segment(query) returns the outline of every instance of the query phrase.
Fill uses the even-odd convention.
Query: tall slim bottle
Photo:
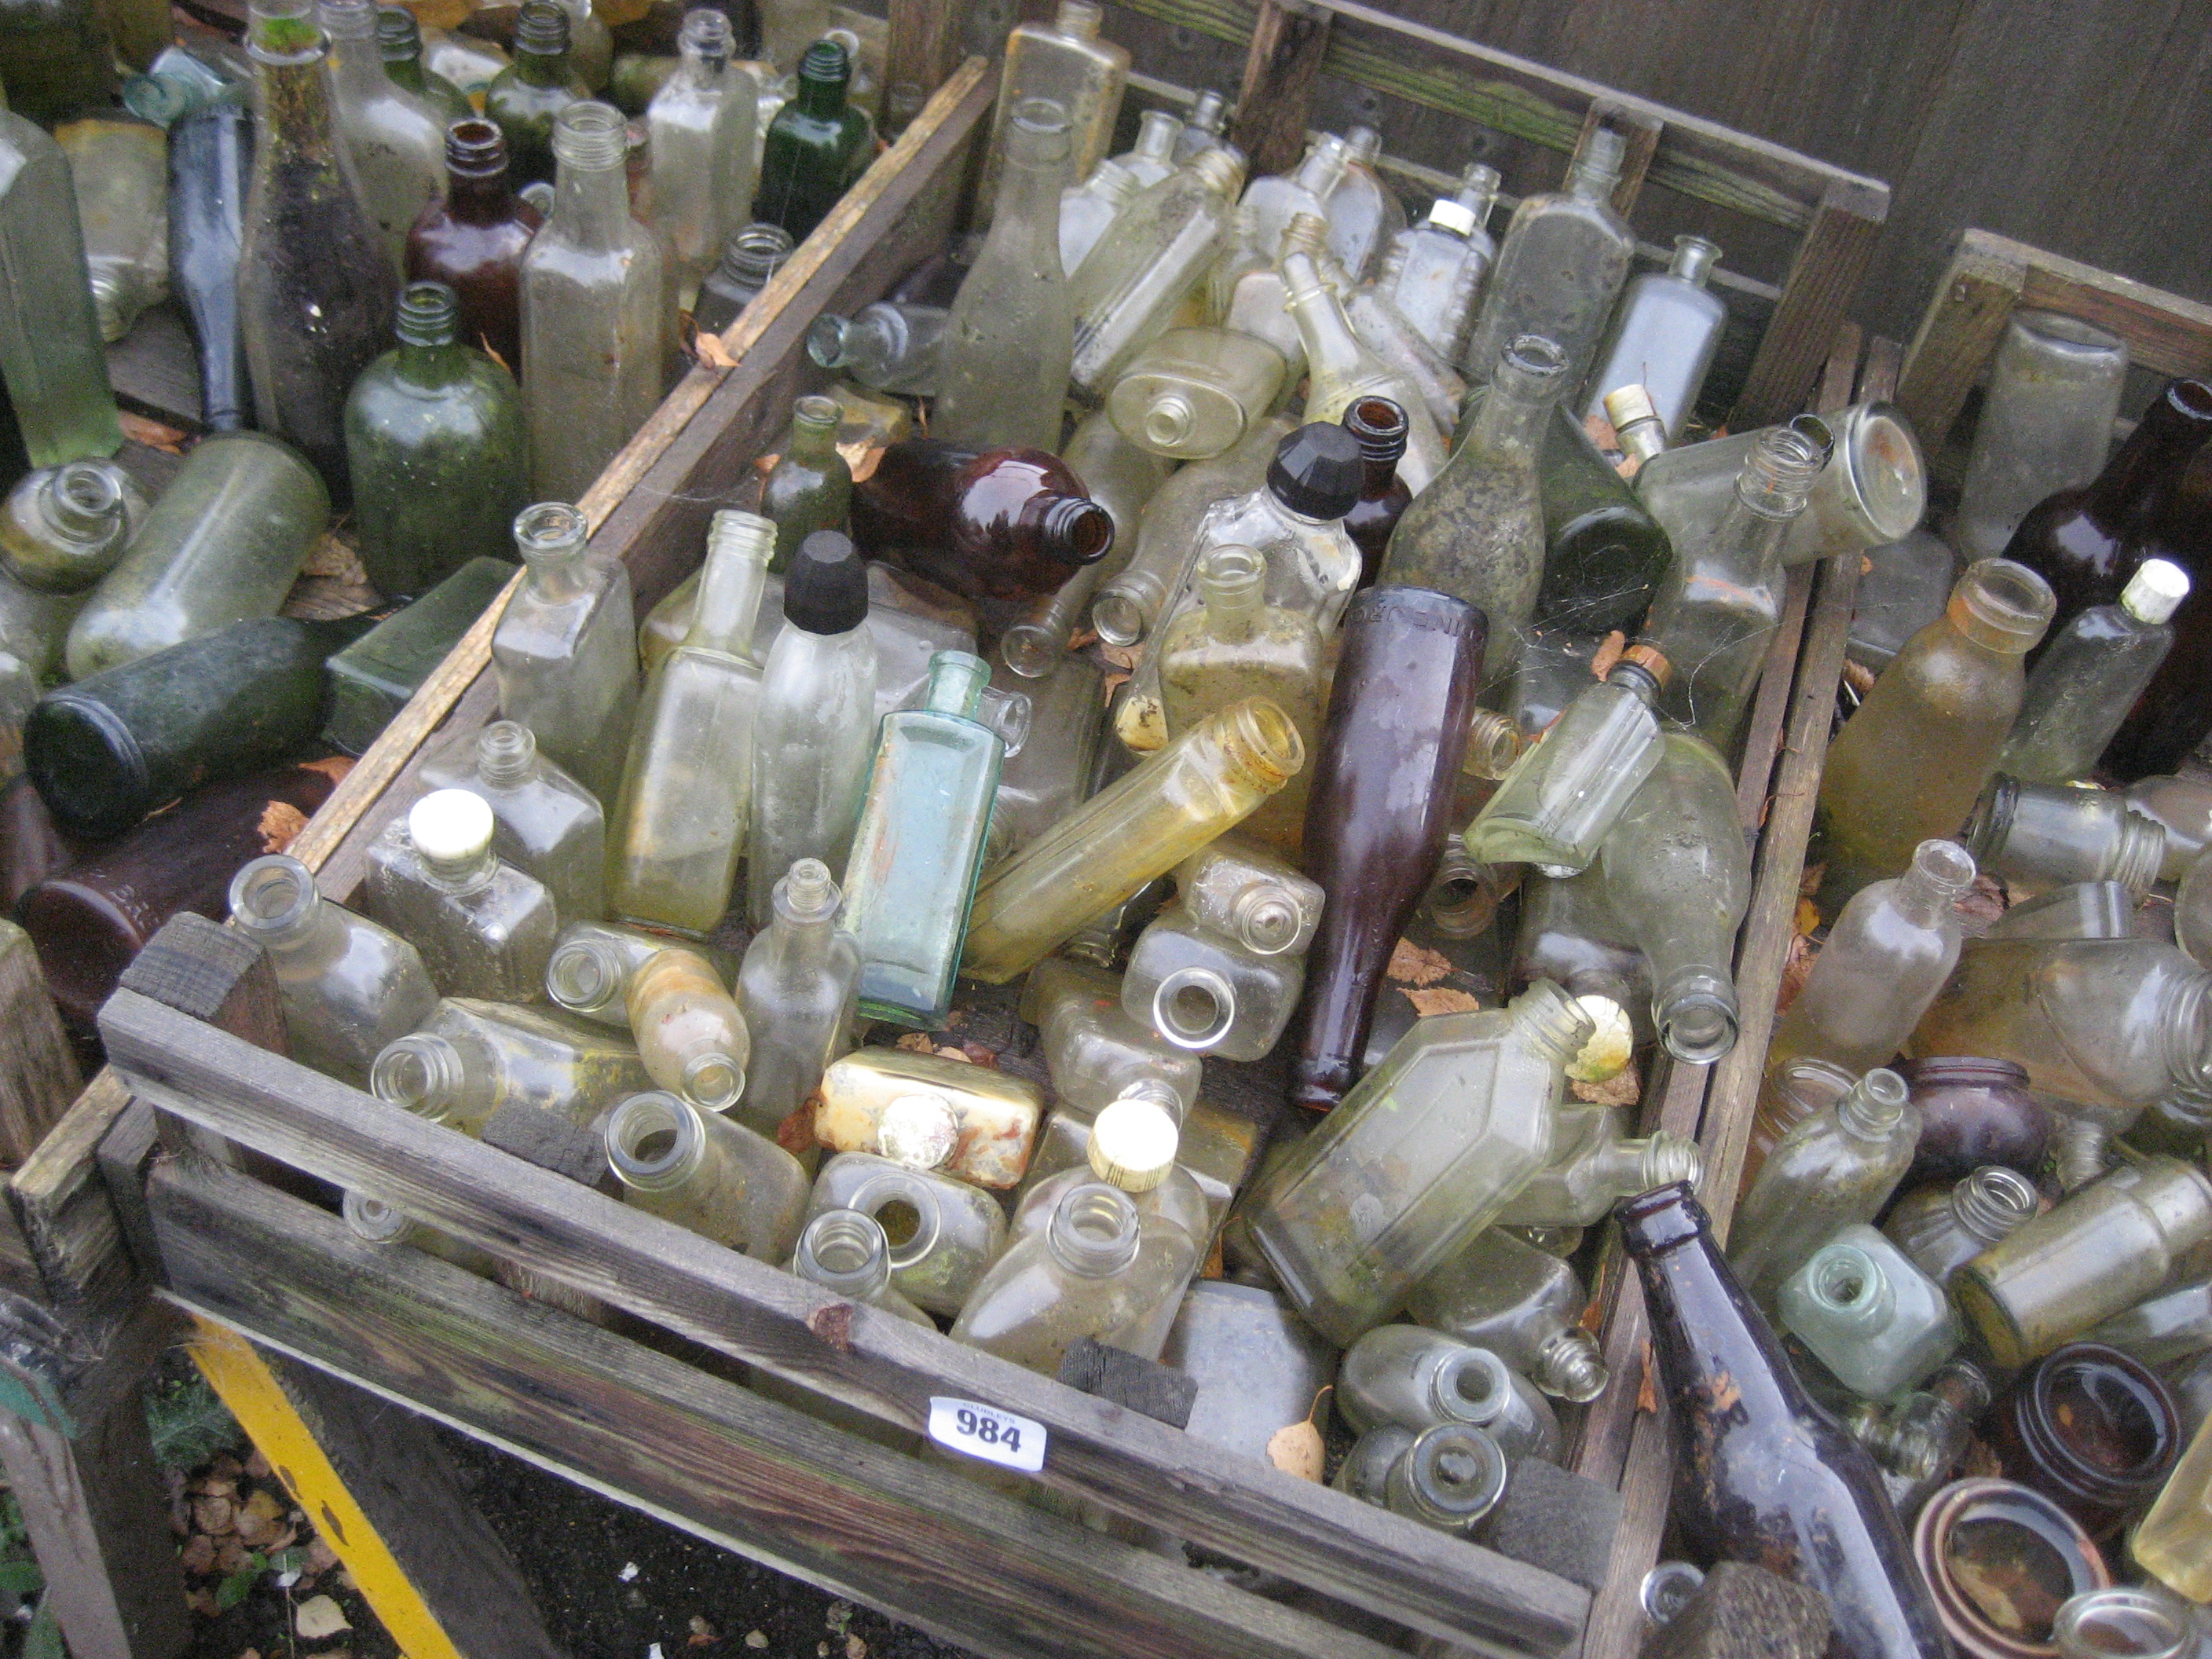
[[[440,193],[444,182],[445,114],[386,76],[378,38],[376,0],[322,0],[318,15],[331,42],[332,79],[338,127],[353,164],[364,198],[395,273],[403,268],[408,230]]]
[[[2212,640],[2212,457],[2201,448],[2142,543],[2142,551],[2170,560],[2189,573],[2192,592],[2170,619],[2176,643],[2104,751],[2102,766],[2118,779],[2130,782],[2176,771],[2212,729],[2212,679],[2195,672]]]
[[[1362,570],[1360,586],[1372,586],[1376,578],[1389,540],[1412,498],[1411,489],[1397,472],[1406,448],[1410,418],[1393,400],[1378,396],[1357,398],[1346,410],[1341,421],[1360,447],[1364,480],[1358,501],[1343,520],[1345,532],[1360,550]]]
[[[513,61],[493,79],[483,95],[483,113],[501,129],[513,171],[520,184],[556,180],[558,156],[553,142],[560,112],[590,95],[572,62],[569,14],[555,0],[526,0],[515,25]]]
[[[1705,238],[1686,234],[1675,237],[1674,256],[1666,270],[1639,275],[1628,282],[1583,391],[1583,416],[1603,416],[1605,394],[1621,386],[1641,385],[1652,402],[1671,442],[1678,440],[1700,393],[1727,320],[1727,307],[1706,285],[1722,250]]]
[[[1537,463],[1553,406],[1571,381],[1562,349],[1547,339],[1527,336],[1506,343],[1474,428],[1428,489],[1420,491],[1399,522],[1382,562],[1380,580],[1446,592],[1482,611],[1490,633],[1485,685],[1504,685],[1519,661],[1524,635],[1534,617],[1544,574],[1545,541]]]
[[[1490,283],[1462,362],[1470,386],[1488,382],[1510,342],[1527,334],[1553,340],[1564,356],[1563,390],[1579,386],[1587,377],[1616,298],[1627,277],[1635,247],[1635,236],[1611,202],[1626,152],[1624,136],[1610,127],[1598,127],[1571,165],[1563,191],[1526,197],[1515,212],[1490,277]]]
[[[651,155],[653,222],[672,252],[678,305],[690,309],[701,280],[720,258],[728,240],[748,220],[754,185],[751,170],[760,94],[757,76],[749,67],[732,63],[735,38],[728,18],[719,10],[702,8],[686,13],[678,40],[679,64],[645,112]]]
[[[1826,1599],[1834,1626],[1833,1651],[1850,1659],[1950,1659],[1952,1650],[1874,1459],[1802,1389],[1773,1331],[1746,1296],[1711,1237],[1709,1219],[1684,1183],[1628,1200],[1617,1212],[1651,1313],[1655,1359],[1668,1400],[1676,1452],[1673,1518],[1701,1556],[1745,1560],[1806,1583]]]
[[[1070,119],[1065,108],[1045,99],[1031,99],[1015,112],[1006,131],[1006,163],[991,231],[952,304],[941,349],[933,435],[981,448],[1022,446],[1057,452],[1074,343],[1075,306],[1060,258],[1057,227],[1060,194],[1067,183],[1071,165]]]
[[[716,513],[692,624],[684,641],[659,664],[641,702],[610,837],[610,908],[623,919],[702,936],[714,929],[728,905],[738,860],[744,850],[753,772],[753,744],[763,670],[751,653],[755,624],[774,540],[774,526],[757,515],[725,509]]]
[[[2028,676],[2020,712],[1997,762],[1997,769],[2030,783],[2067,784],[2087,776],[2165,660],[2175,641],[2169,620],[2191,593],[2191,578],[2180,567],[2163,558],[2150,558],[2136,567],[2116,605],[2091,606],[2074,615],[2051,636]]]
[[[853,64],[844,46],[825,39],[809,46],[797,70],[797,91],[773,120],[763,137],[753,218],[781,225],[797,241],[805,240],[870,164],[872,131],[867,115],[847,99]]]
[[[32,466],[40,468],[115,453],[122,440],[93,299],[69,162],[54,140],[20,114],[0,109],[0,257],[9,277],[0,298],[0,374]]]
[[[516,194],[503,134],[495,123],[472,116],[452,124],[445,136],[446,186],[443,197],[426,209],[408,233],[405,261],[409,280],[444,282],[458,295],[458,336],[464,343],[494,354],[513,372],[521,368],[520,287],[523,255],[544,220],[538,210]]]
[[[1300,337],[1310,377],[1305,412],[1307,421],[1339,421],[1359,398],[1380,396],[1400,404],[1408,425],[1406,453],[1399,465],[1410,489],[1421,494],[1446,465],[1447,447],[1418,380],[1370,349],[1355,331],[1334,292],[1322,279],[1319,267],[1310,254],[1296,251],[1285,253],[1281,264],[1287,307]]]
[[[1462,601],[1422,588],[1385,586],[1358,594],[1346,612],[1340,653],[1315,769],[1304,834],[1304,868],[1328,896],[1309,956],[1291,1097],[1300,1104],[1325,1111],[1340,1101],[1359,1072],[1383,967],[1431,878],[1449,829],[1482,665],[1486,625],[1480,612]]]
[[[1817,848],[1827,866],[1817,902],[1831,916],[1861,887],[1906,868],[1921,841],[1950,836],[1964,823],[1990,774],[2020,708],[2025,684],[2021,659],[2042,636],[2052,617],[2053,592],[2034,571],[2008,560],[1986,560],[1971,566],[1954,587],[1944,617],[1920,630],[1886,670],[1830,749],[1816,812]]]
[[[337,504],[348,500],[343,415],[346,396],[360,371],[386,347],[396,307],[399,270],[371,210],[337,116],[325,38],[316,24],[312,0],[258,0],[250,11],[247,47],[255,64],[256,143],[238,276],[239,300],[258,429],[293,445],[313,464]]]
[[[939,1028],[948,1010],[987,843],[987,831],[1004,747],[997,733],[975,720],[977,703],[989,677],[988,664],[968,653],[947,651],[933,657],[924,706],[885,716],[846,876],[846,925],[860,948],[860,1010],[865,1016],[927,1029]]]
[[[530,428],[534,489],[543,497],[579,499],[659,404],[672,317],[666,305],[662,247],[655,234],[632,216],[625,175],[628,143],[623,117],[610,105],[577,101],[564,107],[555,121],[552,143],[560,173],[553,210],[524,255],[521,276],[522,373]]]
[[[753,1046],[743,1096],[735,1115],[750,1126],[769,1134],[811,1096],[828,1065],[850,1049],[860,963],[857,941],[840,923],[841,893],[827,866],[815,860],[799,860],[773,884],[770,918],[749,944],[734,988]]]
[[[238,278],[246,203],[253,168],[254,131],[252,112],[238,104],[221,100],[176,121],[168,131],[169,291],[185,315],[197,347],[203,423],[210,432],[228,432],[245,425],[252,410]]]
[[[1106,155],[1117,125],[1130,65],[1129,52],[1101,36],[1103,8],[1091,0],[1060,0],[1052,20],[1021,22],[1006,38],[999,93],[978,200],[994,201],[1010,121],[1027,99],[1048,99],[1060,106],[1068,115],[1073,180],[1086,179]]]

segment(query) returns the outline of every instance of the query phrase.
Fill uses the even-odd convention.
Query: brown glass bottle
[[[16,916],[37,945],[43,972],[66,1021],[88,1030],[129,963],[169,918],[188,909],[215,919],[227,915],[228,886],[239,866],[252,858],[283,851],[336,787],[332,770],[325,763],[289,767],[204,787],[127,835],[33,886],[21,900]]]
[[[1103,557],[1114,544],[1113,520],[1105,507],[1085,495],[1082,483],[1058,458],[1039,450],[1015,448],[976,452],[934,440],[908,440],[886,447],[872,477],[854,484],[850,511],[854,539],[866,555],[904,568],[969,599],[1027,599],[1055,592],[1075,571]]]
[[[2124,782],[2174,772],[2212,730],[2212,676],[2203,670],[2212,647],[2212,444],[2208,444],[2186,467],[2149,532],[2127,556],[2130,571],[2143,557],[2160,557],[2179,564],[2190,575],[2191,592],[2168,621],[2173,635],[2172,646],[2102,757],[2101,768]]]
[[[2045,1493],[2081,1523],[2092,1537],[2103,1542],[2149,1505],[2170,1476],[2185,1443],[2174,1400],[2164,1382],[2121,1350],[2091,1342],[2075,1342],[2057,1348],[2031,1365],[1995,1405],[1991,1440],[2007,1477]]]
[[[2027,1069],[2010,1060],[1980,1057],[1936,1056],[1904,1062],[1898,1067],[1908,1084],[1923,1123],[1913,1163],[1899,1188],[1960,1180],[1984,1165],[2000,1164],[2033,1179],[2041,1170],[2051,1132],[2051,1113],[2030,1091]]]
[[[0,913],[12,915],[23,894],[40,882],[69,866],[78,854],[76,848],[61,835],[27,775],[20,775],[0,788]]]
[[[1328,895],[1309,954],[1291,1097],[1301,1105],[1326,1111],[1339,1103],[1358,1075],[1383,968],[1433,876],[1454,817],[1455,782],[1466,747],[1487,635],[1486,620],[1474,605],[1428,589],[1384,585],[1356,595],[1345,615],[1341,649],[1313,776],[1304,839],[1304,870]]]
[[[453,288],[459,300],[457,337],[465,343],[489,350],[515,373],[520,368],[520,285],[521,257],[544,216],[515,192],[510,175],[506,143],[499,126],[486,118],[457,120],[447,131],[447,191],[428,207],[408,234],[405,260],[409,281],[436,281]]]
[[[1391,534],[1412,499],[1410,489],[1396,472],[1406,449],[1408,425],[1406,412],[1389,398],[1371,397],[1356,399],[1346,410],[1341,422],[1358,442],[1364,474],[1359,501],[1343,520],[1343,527],[1359,550],[1362,567],[1358,586],[1372,586]]]
[[[1802,1389],[1777,1336],[1742,1290],[1711,1234],[1709,1218],[1683,1182],[1628,1199],[1615,1210],[1642,1282],[1661,1381],[1668,1399],[1676,1456],[1672,1522],[1698,1556],[1749,1562],[1808,1585],[1829,1602],[1836,1659],[1951,1659],[1952,1650],[1873,1457]]]
[[[2212,380],[2177,378],[2166,383],[2131,434],[2094,481],[2051,495],[2032,509],[2011,538],[2004,556],[2028,566],[2045,579],[2057,600],[2056,619],[2062,623],[2088,606],[2116,604],[2134,563],[2133,546],[2193,455],[2212,437]]]

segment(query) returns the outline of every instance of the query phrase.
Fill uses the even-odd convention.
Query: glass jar
[[[2066,1512],[2039,1492],[2008,1480],[1978,1477],[1960,1480],[1936,1492],[1921,1510],[1912,1528],[1911,1550],[1948,1635],[1966,1659],[2037,1659],[2053,1651],[2049,1638],[2059,1609],[2072,1597],[2110,1587],[2112,1577],[2097,1546]],[[2032,1601],[1991,1590],[1992,1581],[2021,1583]]]
[[[1923,1127],[1906,1182],[1912,1184],[1960,1179],[1985,1165],[2002,1165],[2032,1179],[2042,1168],[2051,1133],[2050,1113],[2030,1091],[2027,1069],[2010,1060],[1975,1057],[1932,1056],[1902,1062],[1898,1069],[1908,1082]]]
[[[2091,323],[2049,311],[2023,308],[2011,313],[1991,363],[1958,507],[1954,532],[1968,560],[2001,556],[2028,511],[2052,493],[2087,483],[2104,469],[2130,359],[2122,340]]]
[[[2007,1476],[2052,1498],[2100,1542],[2110,1539],[2157,1496],[2183,1451],[2173,1397],[2157,1376],[2126,1353],[2091,1342],[2073,1342],[2048,1353],[2022,1373],[1996,1402],[1991,1440]]]

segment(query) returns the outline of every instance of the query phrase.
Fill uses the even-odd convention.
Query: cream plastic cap
[[[1660,417],[1647,387],[1639,383],[1632,383],[1605,392],[1602,402],[1609,421],[1617,431],[1638,420],[1656,420]]]
[[[896,1097],[886,1105],[878,1123],[877,1139],[878,1155],[912,1168],[927,1170],[939,1168],[951,1159],[958,1146],[958,1116],[951,1103],[941,1094],[920,1091]]]
[[[433,792],[418,800],[409,811],[407,833],[421,855],[435,864],[463,863],[481,854],[493,839],[495,820],[490,807],[481,797],[469,791],[448,788]]]
[[[1477,225],[1476,215],[1463,204],[1449,198],[1438,198],[1433,203],[1427,216],[1428,223],[1455,233],[1463,237],[1471,236]]]
[[[1088,1158],[1092,1170],[1101,1179],[1130,1194],[1149,1191],[1161,1184],[1173,1169],[1179,1146],[1179,1131],[1172,1115],[1150,1100],[1125,1097],[1108,1103],[1095,1117],[1088,1146]]]
[[[2148,626],[2166,623],[2191,591],[2191,578],[2180,566],[2161,558],[2145,559],[2129,580],[2121,596],[2121,605],[2132,616]]]

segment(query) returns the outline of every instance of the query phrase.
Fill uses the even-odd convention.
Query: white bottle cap
[[[1127,1193],[1143,1193],[1159,1186],[1173,1168],[1179,1146],[1179,1132],[1174,1117],[1156,1102],[1125,1096],[1109,1103],[1096,1116],[1088,1146],[1088,1160],[1097,1176]]]
[[[1617,431],[1640,419],[1658,419],[1656,405],[1645,386],[1638,382],[1612,389],[1603,395],[1602,402],[1609,420]]]
[[[1633,1027],[1626,1011],[1613,1000],[1598,994],[1584,994],[1575,999],[1582,1012],[1594,1023],[1594,1033],[1565,1069],[1570,1079],[1593,1084],[1609,1080],[1625,1071],[1633,1054]]]
[[[1478,225],[1474,212],[1462,203],[1449,198],[1439,198],[1433,202],[1427,216],[1428,223],[1455,233],[1463,237],[1471,236]]]
[[[877,1149],[880,1156],[908,1167],[925,1170],[937,1169],[949,1161],[957,1151],[959,1136],[958,1118],[951,1102],[941,1094],[918,1091],[897,1097],[887,1103],[878,1123]]]
[[[451,788],[434,791],[418,800],[409,811],[408,834],[421,855],[436,865],[461,864],[479,856],[493,839],[495,819],[489,806],[481,797],[470,791]]]
[[[2145,559],[2129,580],[2121,596],[2121,605],[2141,623],[2152,626],[2165,623],[2191,590],[2189,574],[2177,564],[2161,558]]]

